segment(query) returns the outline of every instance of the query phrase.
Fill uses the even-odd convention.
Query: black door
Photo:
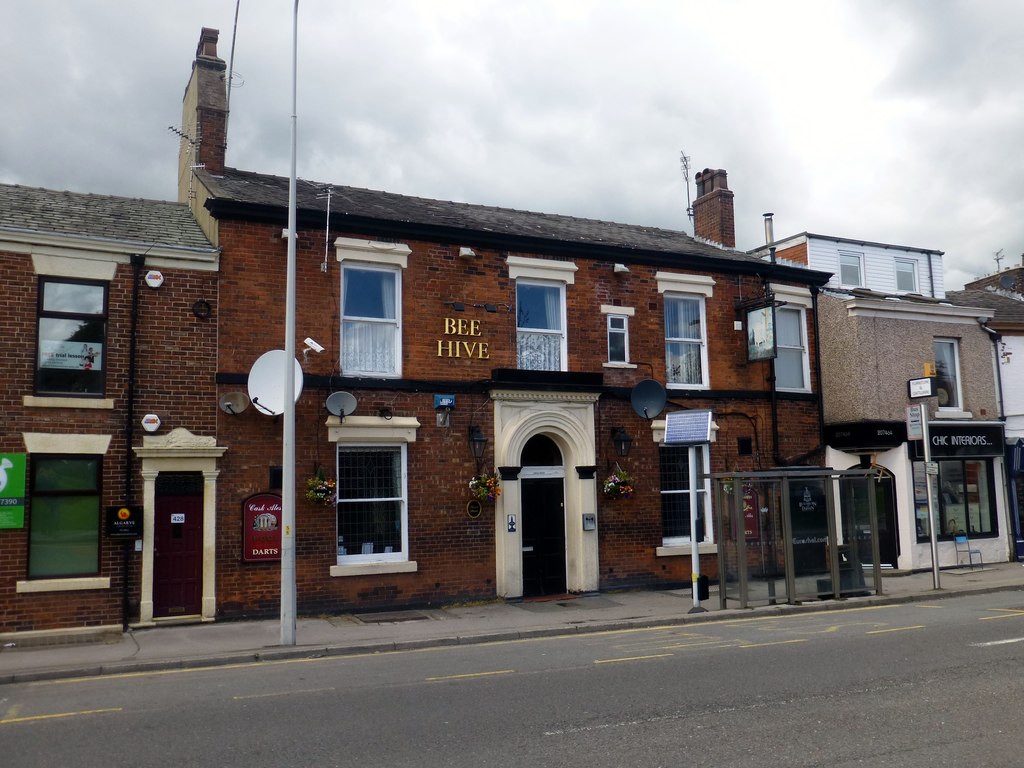
[[[199,614],[201,610],[202,585],[203,478],[199,473],[160,473],[156,482],[154,529],[154,543],[153,596],[155,617],[168,617]]]
[[[540,479],[525,479],[521,481],[522,506],[521,511],[522,541],[523,547],[522,558],[524,597],[564,594],[566,590],[566,537],[564,515],[564,486],[562,478],[544,478]]]
[[[899,553],[896,502],[893,477],[885,472],[877,481],[873,481],[876,497],[876,514],[877,518],[880,561],[882,566],[896,567]]]

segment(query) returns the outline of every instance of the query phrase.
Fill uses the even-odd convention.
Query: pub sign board
[[[143,536],[143,508],[136,506],[119,505],[115,506],[107,506],[106,511],[106,535],[111,538],[138,538]]]
[[[249,562],[281,560],[281,550],[282,498],[279,494],[267,493],[259,493],[244,499],[242,516],[243,532],[243,560]]]
[[[27,453],[0,453],[0,528],[24,528],[24,522],[26,477],[26,463]]]

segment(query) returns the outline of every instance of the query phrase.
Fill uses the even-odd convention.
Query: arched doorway
[[[566,593],[566,540],[564,470],[563,457],[557,445],[546,435],[535,435],[527,441],[522,451],[520,480],[521,488],[522,563],[523,585],[523,596],[528,597]]]

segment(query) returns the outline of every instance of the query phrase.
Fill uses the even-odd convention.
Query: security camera
[[[325,348],[313,339],[308,337],[304,339],[305,345],[310,349],[318,353],[322,353]]]

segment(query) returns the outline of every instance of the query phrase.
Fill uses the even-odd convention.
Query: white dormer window
[[[896,259],[895,264],[896,292],[900,293],[914,293],[918,291],[917,270],[916,262],[912,260],[900,259]]]
[[[840,253],[839,258],[840,286],[853,288],[864,286],[861,254],[851,253]]]

